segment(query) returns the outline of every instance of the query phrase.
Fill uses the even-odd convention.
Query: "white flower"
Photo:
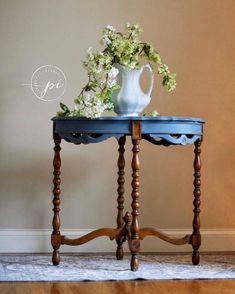
[[[113,67],[109,70],[108,74],[107,85],[110,88],[114,87],[116,84],[117,83],[116,78],[119,72],[119,70],[117,68]]]
[[[159,115],[158,111],[157,110],[153,110],[151,114],[152,117],[155,117]]]
[[[101,45],[104,45],[105,46],[111,43],[111,41],[108,37],[107,35],[104,35],[101,41]]]
[[[107,85],[110,89],[111,88],[117,84],[115,83],[117,83],[115,79],[108,79],[107,81]]]
[[[118,76],[119,70],[117,68],[113,67],[112,67],[108,73],[108,77],[111,79],[116,78],[117,74]]]
[[[92,49],[92,47],[89,47],[87,50],[87,54],[90,54]]]
[[[99,64],[99,65],[96,70],[96,73],[99,74],[103,72],[103,69],[102,64]]]
[[[117,30],[112,26],[110,25],[107,25],[106,28],[107,29],[114,32]]]
[[[86,117],[91,118],[100,117],[102,113],[106,110],[112,109],[113,107],[114,106],[110,103],[105,103],[102,101],[101,101],[99,97],[97,97],[95,93],[90,93],[85,91],[79,98],[76,102],[75,105],[75,110],[79,112],[80,115]]]
[[[94,54],[92,52],[92,47],[90,47],[88,48],[86,54],[87,52],[87,57],[90,61],[93,60],[94,60]],[[86,61],[85,63],[87,63]]]

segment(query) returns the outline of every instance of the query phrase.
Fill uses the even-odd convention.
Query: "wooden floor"
[[[235,280],[226,280],[206,281],[146,281],[114,282],[23,282],[25,283],[17,282],[5,283],[7,282],[0,283],[0,294],[42,294],[46,293],[55,294],[101,294],[132,294],[155,293],[164,294],[168,293],[177,294],[217,294],[235,294]]]

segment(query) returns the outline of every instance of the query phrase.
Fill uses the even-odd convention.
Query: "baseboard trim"
[[[0,232],[0,253],[48,253],[52,251],[50,241],[51,230],[22,230],[2,229]],[[201,230],[202,238],[202,245],[200,250],[203,252],[235,251],[235,229],[206,229]],[[80,246],[61,246],[61,252],[83,252],[81,253],[90,252],[111,252],[115,251],[116,245],[114,241],[111,242],[107,237],[101,237]],[[154,237],[148,237],[141,242],[141,252],[187,252],[191,250],[190,245],[176,246],[165,242]],[[78,237],[86,234],[92,231],[87,229],[68,229],[62,230],[62,234],[71,237]],[[191,233],[191,230],[163,229],[164,232],[172,236],[180,237]]]

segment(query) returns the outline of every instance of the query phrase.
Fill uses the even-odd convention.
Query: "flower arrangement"
[[[62,111],[57,112],[57,116],[79,116],[91,118],[98,117],[105,111],[112,111],[114,107],[112,100],[112,95],[114,91],[118,91],[120,87],[117,82],[118,69],[114,65],[119,64],[129,68],[130,69],[139,69],[141,65],[140,61],[145,59],[153,69],[153,63],[157,64],[158,72],[162,77],[162,85],[169,91],[175,90],[176,84],[176,73],[170,73],[168,66],[162,62],[161,57],[152,44],[140,41],[140,36],[143,30],[140,26],[136,24],[132,25],[127,23],[125,27],[125,32],[123,33],[119,32],[111,26],[104,27],[101,41],[101,45],[105,47],[102,51],[92,52],[91,46],[87,51],[86,61],[82,63],[87,72],[88,76],[88,82],[82,89],[75,101],[74,110],[70,110],[65,104],[61,103],[60,104]]]

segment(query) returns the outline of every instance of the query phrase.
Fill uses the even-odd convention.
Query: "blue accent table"
[[[200,157],[204,121],[198,118],[161,116],[153,117],[111,117],[107,116],[94,119],[90,119],[77,117],[54,117],[53,120],[54,158],[53,162],[54,170],[53,209],[54,213],[53,222],[53,229],[51,240],[53,251],[52,261],[54,265],[58,265],[60,261],[60,255],[59,250],[60,246],[64,244],[74,246],[83,244],[101,236],[107,236],[112,240],[116,240],[117,245],[116,258],[120,261],[123,257],[123,242],[128,241],[131,257],[131,270],[136,271],[138,268],[138,256],[140,249],[140,241],[148,236],[155,236],[165,241],[176,245],[191,244],[193,249],[192,258],[193,265],[199,264],[200,257],[199,253],[199,249],[201,242],[199,213],[200,213],[201,160]],[[118,142],[118,159],[117,164],[118,168],[117,207],[117,228],[101,228],[79,238],[72,239],[60,234],[60,186],[61,182],[60,175],[61,160],[60,153],[61,149],[60,144],[62,139],[69,143],[80,144],[84,144],[99,143],[114,136]],[[193,224],[192,233],[181,238],[177,238],[170,236],[155,228],[141,228],[138,223],[139,207],[140,169],[139,156],[141,140],[146,140],[155,145],[160,145],[165,146],[194,144],[194,159],[193,164],[194,168],[193,193]],[[124,207],[125,193],[124,189],[125,175],[125,142],[127,136],[130,136],[132,141],[132,193],[131,213],[124,213]]]

